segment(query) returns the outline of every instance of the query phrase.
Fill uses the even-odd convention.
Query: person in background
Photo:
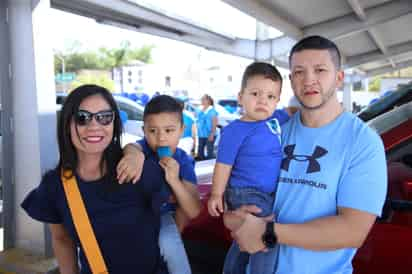
[[[183,110],[182,114],[183,116],[184,131],[183,132],[180,140],[179,141],[178,147],[185,151],[188,155],[196,156],[197,138],[197,129],[196,125],[195,118],[192,114]],[[181,102],[183,108],[184,110],[184,100],[181,100],[177,99]]]
[[[214,102],[211,96],[206,94],[201,97],[201,109],[197,115],[197,130],[199,143],[198,146],[198,156],[199,160],[202,160],[215,158],[214,151],[214,143],[216,139],[217,118],[218,114],[214,108]],[[207,151],[207,156],[205,156],[205,147]]]
[[[161,259],[158,242],[160,223],[160,213],[158,209],[167,196],[161,197],[161,186],[166,183],[159,167],[155,163],[148,161],[144,163],[139,183],[120,185],[117,178],[121,177],[125,180],[138,180],[137,176],[133,178],[115,171],[122,156],[120,141],[122,129],[118,108],[110,92],[102,87],[91,85],[83,85],[72,91],[64,102],[58,124],[59,164],[44,175],[39,186],[29,193],[21,205],[28,215],[39,221],[48,223],[51,233],[53,250],[59,266],[60,273],[79,273],[78,263],[80,263],[80,274],[91,273],[90,261],[94,258],[88,258],[83,247],[79,240],[79,233],[75,228],[73,220],[79,218],[77,214],[70,211],[63,185],[63,178],[75,180],[67,182],[77,184],[81,198],[85,206],[90,223],[109,274],[120,274],[129,273],[132,268],[140,273],[149,274],[158,273]]]
[[[293,91],[302,108],[282,128],[282,142],[283,156],[273,212],[276,219],[265,219],[254,216],[261,210],[254,206],[245,206],[235,211],[226,213],[232,218],[238,218],[239,225],[228,226],[241,249],[253,253],[263,250],[269,246],[277,245],[277,263],[272,273],[309,274],[328,274],[332,273],[349,274],[353,272],[352,261],[356,251],[363,243],[376,219],[381,214],[387,192],[387,170],[383,143],[379,136],[354,114],[344,111],[337,97],[337,90],[343,83],[344,73],[341,67],[341,56],[338,48],[332,41],[320,36],[311,36],[302,39],[294,45],[289,56],[290,76]]]

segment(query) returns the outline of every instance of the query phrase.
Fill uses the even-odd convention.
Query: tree
[[[55,56],[54,60],[55,68],[55,73],[59,73],[61,70],[61,58],[63,58],[65,62],[66,71],[76,72],[82,69],[88,69],[111,70],[112,68],[127,64],[134,60],[139,60],[145,63],[151,62],[151,52],[154,47],[153,45],[145,45],[140,48],[130,48],[130,41],[122,41],[119,48],[110,49],[103,47],[96,51],[87,51],[79,52],[78,49],[80,48],[79,43],[75,43],[71,50],[65,54],[59,54],[60,58]]]
[[[372,78],[369,82],[369,91],[379,92],[380,90],[381,80],[381,76],[376,76]]]
[[[115,90],[115,86],[114,82],[105,75],[101,75],[95,76],[97,75],[89,75],[85,74],[77,77],[76,80],[71,83],[71,90],[72,90],[82,85],[87,84],[93,84],[98,85],[104,87],[110,91],[112,92]]]

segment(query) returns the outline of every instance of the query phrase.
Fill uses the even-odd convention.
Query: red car
[[[412,102],[378,116],[367,123],[380,134],[385,146],[388,169],[388,194],[382,217],[377,220],[364,244],[358,251],[353,260],[354,274],[388,274],[412,274]],[[208,162],[198,163],[199,179],[198,187],[204,207],[200,215],[187,226],[183,235],[188,254],[193,268],[193,272],[197,274],[204,273],[221,273],[226,252],[231,243],[231,238],[228,230],[224,228],[222,218],[213,218],[208,215],[206,203],[209,195],[211,184],[211,174],[214,162]]]

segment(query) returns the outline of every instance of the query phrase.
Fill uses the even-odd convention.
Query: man
[[[301,110],[282,127],[282,136],[283,158],[274,207],[274,221],[270,218],[258,218],[250,213],[259,213],[259,209],[253,206],[246,206],[234,212],[228,212],[226,217],[238,216],[239,222],[225,223],[242,250],[254,253],[264,249],[276,247],[278,251],[278,261],[273,273],[310,274],[352,273],[351,262],[357,248],[361,246],[376,219],[381,213],[386,194],[387,175],[384,148],[379,136],[353,115],[344,111],[337,98],[336,91],[343,83],[344,74],[341,67],[339,50],[333,42],[320,36],[311,36],[301,40],[292,48],[289,59],[291,73],[290,78],[294,93],[301,106]]]

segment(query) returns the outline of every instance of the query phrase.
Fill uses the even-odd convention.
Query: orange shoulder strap
[[[63,171],[62,169],[61,179],[72,217],[77,233],[93,274],[97,274],[108,273],[107,269],[94,233],[86,210],[79,190],[75,176],[73,175],[71,171]]]

